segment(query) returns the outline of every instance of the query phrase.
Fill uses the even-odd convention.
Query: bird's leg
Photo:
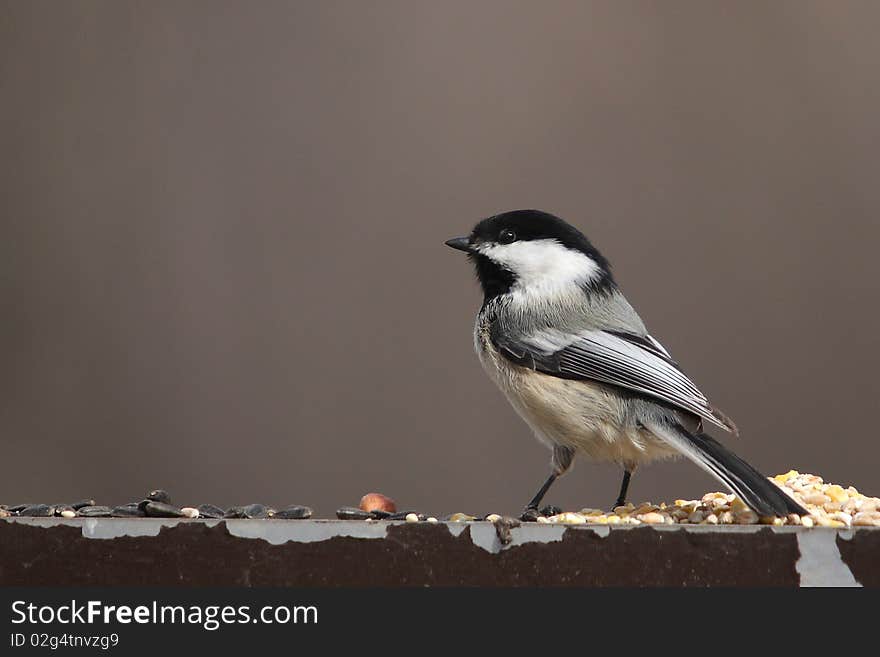
[[[615,506],[616,507],[625,505],[626,501],[627,493],[631,477],[636,466],[627,463],[624,470],[624,473],[619,493]]]
[[[526,511],[531,510],[537,510],[538,506],[549,489],[558,477],[558,473],[552,471],[547,479],[526,507]]]
[[[534,520],[537,515],[536,510],[549,489],[558,477],[562,475],[570,468],[574,455],[574,451],[570,448],[562,446],[554,446],[551,464],[552,470],[550,475],[535,495],[528,504],[522,516],[524,520]]]

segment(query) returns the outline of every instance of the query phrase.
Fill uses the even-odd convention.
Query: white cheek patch
[[[517,279],[515,286],[524,290],[543,288],[548,290],[565,288],[574,283],[586,283],[601,276],[601,268],[585,254],[567,248],[554,239],[542,239],[544,240],[520,241],[509,244],[488,244],[478,247],[479,252],[516,275]]]

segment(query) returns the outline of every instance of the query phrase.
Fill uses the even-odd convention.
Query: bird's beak
[[[467,237],[456,237],[458,238],[453,238],[446,241],[445,244],[451,248],[469,253],[473,250],[471,246]]]

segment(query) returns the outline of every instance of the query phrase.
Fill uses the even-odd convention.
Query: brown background
[[[623,288],[650,327],[714,401],[740,424],[742,437],[727,442],[768,475],[795,467],[879,495],[877,409],[880,164],[880,4],[867,2],[400,2],[334,2],[2,2],[0,8],[0,192],[2,200],[0,364],[1,502],[62,501],[89,495],[107,502],[129,501],[160,485],[182,502],[310,503],[323,515],[375,488],[429,513],[518,511],[546,474],[548,456],[484,376],[472,351],[470,330],[480,296],[468,265],[442,244],[488,214],[524,206],[552,210],[579,225],[612,260]],[[719,488],[693,465],[680,461],[646,468],[633,481],[633,498],[672,499]],[[618,469],[581,462],[547,499],[571,507],[608,505],[617,491]]]

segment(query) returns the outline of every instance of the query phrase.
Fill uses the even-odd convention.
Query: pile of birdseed
[[[785,517],[760,517],[734,495],[718,492],[708,493],[698,500],[676,500],[672,505],[644,503],[637,506],[631,503],[617,507],[610,512],[589,508],[576,512],[563,512],[551,515],[541,515],[535,519],[540,523],[587,524],[691,524],[716,525],[731,524],[750,525],[759,524],[817,526],[845,528],[855,526],[880,526],[880,498],[866,496],[851,486],[845,488],[839,485],[825,483],[821,477],[792,470],[769,479],[809,511],[809,515],[803,516],[792,514]]]

